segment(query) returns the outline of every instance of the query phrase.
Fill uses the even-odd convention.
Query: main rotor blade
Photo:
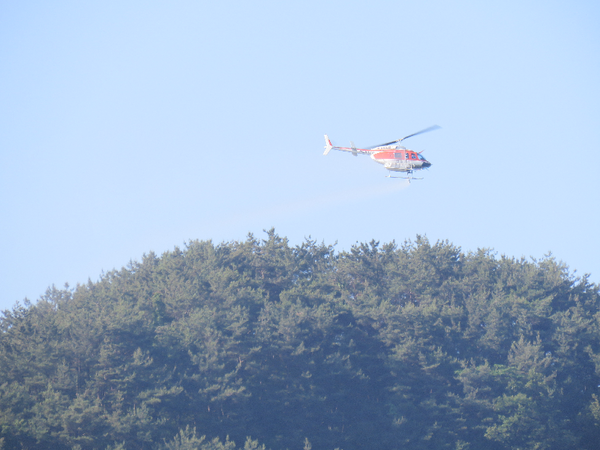
[[[432,126],[417,132],[407,136],[395,142],[400,142],[404,140],[405,139],[421,134],[439,129],[440,127],[436,125]]]
[[[382,144],[376,145],[378,146],[370,147],[372,148],[381,147],[391,145],[399,142],[402,140],[396,140],[394,141]]]
[[[378,146],[369,147],[369,149],[380,147],[382,147],[392,145],[400,142],[406,139],[417,135],[436,130],[442,127],[435,125],[425,129],[412,134],[405,137],[401,139],[382,144],[376,145]]]

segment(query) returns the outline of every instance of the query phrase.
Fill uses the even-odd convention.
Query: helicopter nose
[[[425,168],[429,168],[432,164],[428,161],[424,161],[423,166]]]

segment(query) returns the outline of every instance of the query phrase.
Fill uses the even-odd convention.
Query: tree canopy
[[[263,240],[250,235],[242,242],[191,241],[160,256],[151,253],[124,268],[104,274],[98,281],[63,289],[50,288],[36,303],[18,304],[0,317],[0,449],[181,449],[365,449],[597,449],[600,438],[600,289],[550,256],[537,260],[507,258],[485,249],[466,253],[445,240],[432,243],[422,235],[402,244],[358,243],[345,252],[309,239],[296,247],[270,229]]]

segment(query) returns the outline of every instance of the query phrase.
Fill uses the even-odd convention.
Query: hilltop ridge
[[[36,304],[19,304],[0,318],[0,441],[2,449],[230,449],[236,447],[286,449],[432,449],[595,449],[600,441],[600,296],[598,286],[570,273],[567,266],[550,257],[537,261],[500,257],[486,249],[465,253],[447,241],[430,242],[425,236],[401,243],[358,243],[345,253],[308,239],[296,247],[270,229],[265,238],[230,242],[192,241],[163,255],[147,254],[140,261],[73,289],[50,289]]]

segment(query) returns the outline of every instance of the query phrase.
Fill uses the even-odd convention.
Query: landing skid
[[[423,178],[419,178],[410,176],[395,176],[390,173],[386,176],[387,178],[406,179],[409,181],[410,184],[411,180],[423,180]]]
[[[423,180],[424,178],[406,177],[394,176],[388,175],[387,178],[404,179],[408,180],[409,182],[409,183],[413,180]]]

